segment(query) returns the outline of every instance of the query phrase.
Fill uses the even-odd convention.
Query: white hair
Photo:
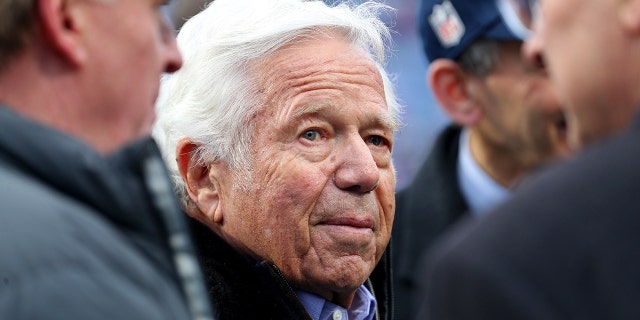
[[[384,11],[393,11],[389,6],[374,2],[367,2],[362,4],[344,3],[329,6],[321,1],[287,0],[215,0],[208,7],[185,23],[177,36],[177,42],[183,56],[183,65],[180,70],[163,78],[160,96],[157,103],[158,118],[153,134],[159,144],[176,185],[176,189],[185,204],[189,202],[185,187],[178,171],[176,160],[176,145],[183,138],[187,137],[198,146],[195,157],[201,163],[224,161],[235,172],[251,170],[250,149],[254,127],[250,119],[260,102],[257,90],[253,82],[256,62],[264,58],[280,48],[301,39],[322,35],[339,35],[365,51],[374,60],[383,79],[387,105],[392,116],[399,123],[400,106],[396,99],[390,80],[383,67],[385,63],[385,53],[391,43],[391,32],[378,16]]]

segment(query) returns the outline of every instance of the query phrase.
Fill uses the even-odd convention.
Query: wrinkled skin
[[[262,96],[262,106],[252,120],[255,125],[252,168],[246,181],[240,181],[223,163],[214,163],[208,174],[220,200],[215,208],[220,226],[213,229],[235,247],[254,257],[271,261],[279,267],[292,286],[314,293],[345,307],[350,306],[356,290],[370,275],[389,242],[395,207],[395,175],[391,159],[392,140],[395,127],[386,104],[382,80],[372,60],[364,53],[342,40],[320,37],[284,47],[258,64],[255,71],[260,76],[256,80]],[[204,212],[211,212],[212,207],[199,207]]]

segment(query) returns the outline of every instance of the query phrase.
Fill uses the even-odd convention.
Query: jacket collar
[[[0,106],[0,125],[3,129],[3,133],[0,137],[0,160],[38,180],[64,195],[72,198],[90,207],[125,229],[134,232],[158,230],[144,213],[151,213],[148,201],[141,201],[147,198],[144,185],[138,180],[142,174],[135,164],[140,163],[140,159],[158,153],[155,143],[149,138],[137,142],[108,157],[104,157],[84,143],[64,133],[32,121],[1,105]]]

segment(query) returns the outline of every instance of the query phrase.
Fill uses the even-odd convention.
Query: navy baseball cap
[[[455,59],[472,43],[479,38],[502,40],[523,40],[522,36],[513,31],[504,22],[501,11],[501,2],[494,0],[421,0],[417,18],[419,31],[421,36],[425,53],[430,62],[439,58]]]

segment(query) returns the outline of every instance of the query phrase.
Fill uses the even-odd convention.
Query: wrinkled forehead
[[[253,70],[260,93],[266,93],[290,88],[299,85],[301,90],[322,83],[327,86],[331,86],[333,80],[337,86],[342,82],[375,86],[383,88],[383,83],[380,71],[370,55],[343,38],[339,37],[322,36],[315,38],[301,38],[282,47],[263,59],[257,62]]]
[[[323,38],[321,39],[307,39],[283,47],[257,65],[254,72],[257,76],[255,80],[262,107],[277,106],[283,107],[266,112],[278,113],[278,117],[294,119],[329,113],[338,114],[345,111],[339,109],[355,104],[374,112],[387,115],[376,121],[394,128],[385,97],[384,83],[378,67],[367,53],[342,39]]]

